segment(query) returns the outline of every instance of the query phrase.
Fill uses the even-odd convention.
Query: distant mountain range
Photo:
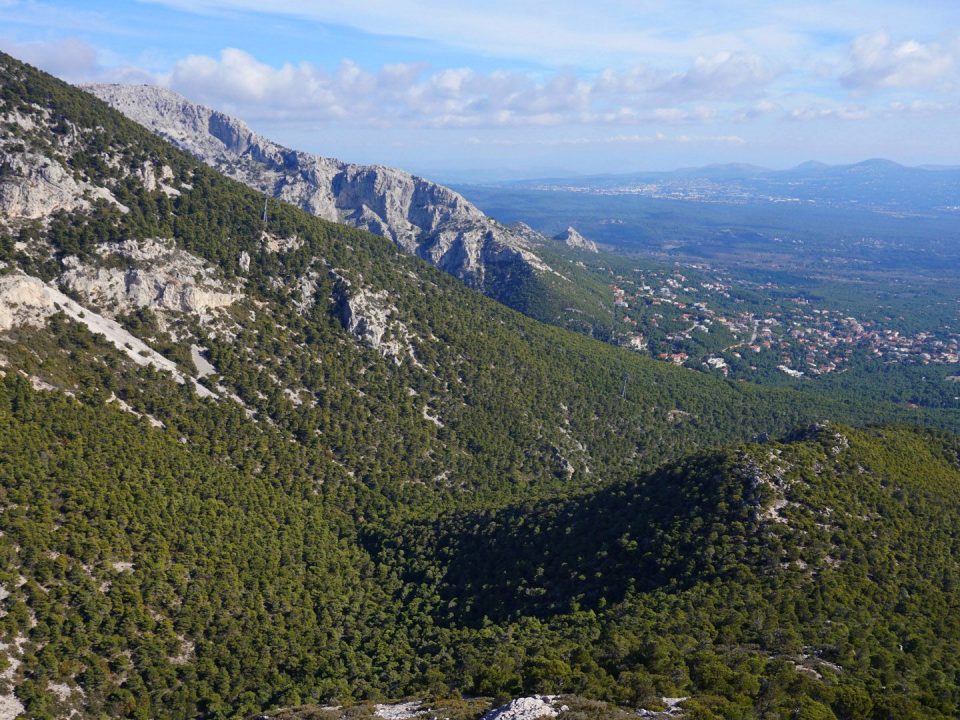
[[[747,164],[724,164],[662,172],[644,172],[564,178],[549,178],[503,183],[507,187],[520,189],[569,190],[605,194],[636,194],[642,196],[718,202],[779,202],[812,203],[833,206],[848,206],[905,211],[941,211],[954,212],[960,210],[960,167],[908,167],[888,160],[871,159],[848,165],[831,165],[810,161],[787,170],[774,170]]]

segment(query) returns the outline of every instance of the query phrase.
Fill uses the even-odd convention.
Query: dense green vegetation
[[[288,206],[271,207],[270,233],[303,243],[279,254],[261,244],[261,197],[207,169],[77,90],[1,56],[0,112],[19,111],[39,119],[35,128],[5,127],[33,151],[68,163],[78,179],[109,188],[128,213],[107,202],[18,227],[0,246],[7,269],[55,280],[68,254],[102,267],[122,261],[97,249],[123,240],[168,237],[240,284],[244,296],[210,326],[188,313],[161,321],[145,309],[121,317],[126,327],[192,374],[189,342],[202,342],[217,374],[203,380],[221,398],[205,400],[164,373],[137,367],[99,336],[59,314],[43,328],[16,327],[4,336],[0,410],[0,641],[13,688],[29,717],[237,717],[275,707],[428,694],[445,697],[560,692],[656,708],[662,696],[691,695],[686,714],[695,718],[932,718],[957,715],[960,632],[957,602],[960,471],[956,436],[935,430],[817,428],[788,442],[707,450],[829,418],[850,423],[913,422],[957,428],[954,414],[918,412],[849,393],[835,398],[729,382],[656,362],[509,310],[373,236],[318,220]],[[345,330],[338,296],[347,287],[388,296],[396,355],[385,355]],[[145,162],[172,167],[179,196],[148,189],[129,171]],[[302,278],[312,281],[311,302],[297,309]],[[34,390],[29,377],[70,393]]]
[[[33,392],[22,379],[8,378],[1,388],[2,445],[4,586],[11,590],[0,625],[5,642],[27,638],[17,693],[34,717],[58,712],[49,682],[82,687],[84,711],[157,718],[244,713],[271,706],[428,692],[500,695],[533,691],[567,692],[653,706],[660,695],[693,694],[700,717],[792,717],[794,707],[817,704],[842,718],[931,717],[956,713],[959,641],[956,528],[960,522],[960,442],[953,436],[902,430],[821,429],[785,445],[767,444],[708,454],[580,498],[408,523],[357,521],[354,492],[332,472],[292,473],[297,453],[272,470],[212,455],[114,409],[85,405],[57,394]],[[281,458],[267,436],[246,458]]]

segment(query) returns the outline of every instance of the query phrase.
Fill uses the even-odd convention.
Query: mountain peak
[[[586,239],[572,226],[568,226],[566,230],[559,234],[554,238],[572,248],[580,249],[595,253],[599,252],[598,246],[594,241]]]

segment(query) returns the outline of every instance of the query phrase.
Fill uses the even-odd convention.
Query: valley
[[[295,153],[257,137],[224,132],[252,152],[208,162],[88,93],[0,53],[0,713],[9,718],[241,718],[571,720],[626,717],[875,720],[956,717],[960,703],[960,461],[955,287],[936,284],[924,263],[951,257],[948,239],[930,241],[913,271],[931,284],[896,287],[900,264],[863,286],[799,272],[817,253],[799,252],[789,268],[729,261],[761,244],[756,235],[709,260],[690,249],[632,245],[610,253],[613,235],[595,236],[584,206],[525,205],[514,218],[407,174]],[[383,182],[427,193],[437,217],[452,210],[470,232],[413,223]],[[333,186],[346,188],[328,217],[300,201]],[[213,110],[191,107],[200,128],[237,128]],[[694,238],[706,216],[694,214],[678,237]],[[305,179],[307,168],[333,168],[338,179]],[[392,232],[401,215],[409,235]],[[283,187],[265,194],[264,177]]]
[[[522,215],[546,234],[565,222],[575,223],[606,248],[600,255],[584,253],[566,260],[605,283],[606,321],[596,316],[597,335],[659,360],[733,378],[775,385],[815,384],[832,389],[857,386],[859,391],[900,402],[938,407],[957,407],[956,376],[960,335],[960,296],[950,274],[958,261],[956,228],[948,213],[929,214],[920,220],[840,207],[783,212],[775,204],[677,201],[648,201],[641,197],[609,199],[602,190],[580,192],[581,198],[571,202],[566,185],[461,187],[461,191],[506,222]],[[876,234],[855,239],[858,232]]]

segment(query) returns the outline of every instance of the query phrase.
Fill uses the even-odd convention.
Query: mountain
[[[596,243],[583,237],[574,227],[569,226],[565,231],[555,236],[555,239],[574,249],[586,250],[595,253],[600,252]]]
[[[447,188],[396,169],[377,165],[355,165],[286,148],[253,132],[243,122],[222,113],[191,102],[173,92],[153,86],[92,85],[85,88],[147,128],[221,172],[275,198],[294,204],[321,218],[350,225],[387,237],[403,249],[454,275],[471,286],[482,289],[497,288],[512,264],[526,265],[537,273],[551,273],[551,269],[536,255],[536,247],[546,241],[541,235],[517,232],[490,219],[460,195]]]
[[[683,704],[692,717],[944,717],[958,708],[956,603],[957,438],[948,432],[902,428],[849,429],[841,423],[953,424],[952,417],[862,399],[751,386],[668,366],[511,311],[379,236],[318,218],[289,203],[276,202],[264,227],[262,194],[210,168],[78,89],[0,54],[0,665],[0,708],[7,716],[148,718],[300,716],[372,717],[374,700],[420,697],[475,719],[479,704],[459,697],[565,693],[586,698],[549,711],[576,720],[602,700],[664,714]],[[786,440],[749,445],[751,437]]]

